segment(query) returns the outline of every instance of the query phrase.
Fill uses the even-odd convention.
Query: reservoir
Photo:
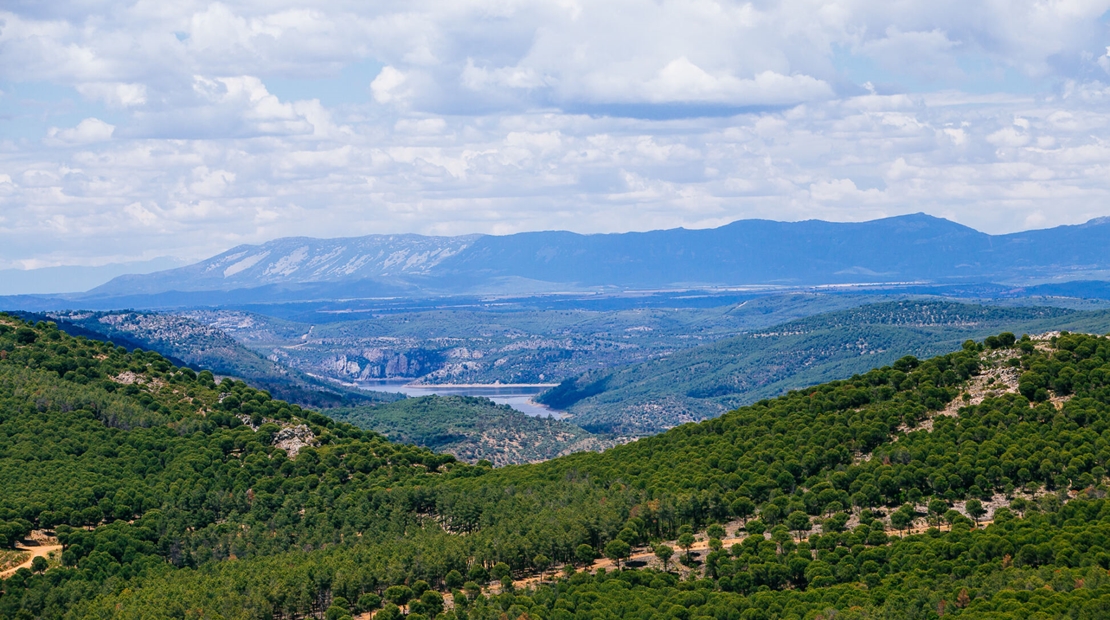
[[[514,409],[533,417],[552,417],[558,419],[569,417],[562,411],[552,409],[531,400],[554,385],[539,384],[441,385],[412,385],[412,379],[401,378],[358,382],[359,388],[388,392],[399,392],[411,397],[417,397],[431,395],[455,395],[485,397],[498,404],[508,405]]]

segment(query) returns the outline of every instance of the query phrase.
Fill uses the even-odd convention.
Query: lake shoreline
[[[487,398],[498,404],[503,404],[532,417],[548,417],[556,419],[565,419],[571,417],[568,413],[537,402],[533,399],[544,391],[559,384],[543,383],[439,384],[422,384],[400,378],[391,380],[361,381],[354,384],[357,388],[367,390],[396,391],[408,397],[443,396],[474,396]]]
[[[388,378],[384,379],[368,379],[351,382],[346,384],[365,388],[373,386],[385,387],[389,386],[418,388],[441,389],[512,389],[516,388],[525,389],[552,388],[557,387],[560,383],[419,383],[420,378],[411,379],[407,378]]]
[[[408,383],[403,386],[418,389],[422,388],[437,389],[467,389],[506,388],[551,388],[556,387],[560,384],[536,383],[511,383],[473,384],[436,384],[414,383]]]

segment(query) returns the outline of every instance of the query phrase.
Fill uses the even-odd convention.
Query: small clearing
[[[34,558],[43,557],[47,559],[49,564],[53,566],[57,565],[62,552],[62,547],[54,537],[50,536],[43,530],[37,530],[31,533],[31,539],[16,544],[16,550],[24,555],[24,562],[6,569],[0,572],[0,580],[9,578],[22,568],[30,569]]]
[[[3,549],[0,552],[0,572],[6,571],[14,567],[20,566],[27,561],[27,552],[21,550]]]

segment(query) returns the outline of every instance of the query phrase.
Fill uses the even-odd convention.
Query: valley
[[[253,312],[229,310],[183,311],[182,315],[225,332],[262,356],[304,372],[348,382],[359,382],[408,377],[427,384],[555,383],[586,371],[643,361],[796,318],[866,303],[869,298],[856,295],[789,294],[748,296],[725,305],[702,307],[675,299],[669,307],[594,309],[585,304],[569,304],[557,309],[535,307],[544,300],[523,300],[511,305],[488,300],[482,308],[362,312],[345,321],[343,314],[311,313],[316,322],[291,321]],[[698,296],[699,306],[707,300]]]
[[[1050,307],[1029,308],[985,306],[926,299],[876,303],[838,312],[824,313],[698,347],[639,364],[585,373],[540,396],[538,401],[568,412],[576,423],[592,431],[636,435],[651,434],[684,423],[710,418],[732,409],[804,387],[861,373],[880,365],[890,364],[904,355],[928,357],[958,350],[967,339],[979,339],[1006,329],[1020,333],[1036,333],[1064,329],[1094,333],[1110,332],[1110,312],[1098,310],[1080,312]]]
[[[1110,620],[1110,0],[948,3],[601,0],[406,2],[8,0],[0,4],[0,620]]]
[[[1098,333],[1110,331],[1110,311],[1015,305],[1014,300],[987,306],[934,298],[881,295],[790,293],[754,295],[720,307],[703,297],[686,307],[591,309],[570,307],[538,308],[524,301],[484,308],[394,310],[348,320],[333,313],[318,325],[238,310],[191,310],[178,313],[52,312],[45,316],[73,329],[160,352],[183,364],[211,368],[302,405],[321,407],[325,413],[362,411],[351,423],[473,462],[484,459],[496,464],[533,462],[562,454],[568,449],[598,449],[720,415],[727,411],[803,387],[858,374],[908,354],[927,357],[957,350],[965,342],[1007,329],[1026,334],[1065,329]],[[508,420],[495,404],[506,404],[523,414],[563,419],[558,429],[527,421],[511,422],[512,432],[498,426]],[[450,395],[491,397],[490,407],[460,406]],[[407,397],[434,404],[415,409],[401,402],[395,409],[384,404]],[[1063,298],[1056,304],[1084,308],[1084,302]],[[375,403],[383,404],[379,416],[371,413]],[[436,413],[418,420],[417,411]]]
[[[495,466],[538,462],[581,451],[600,451],[631,439],[590,433],[569,422],[552,417],[530,416],[507,405],[500,405],[486,398],[451,395],[447,396],[417,396],[390,404],[326,410],[326,414],[333,419],[383,434],[392,441],[414,445],[453,455],[462,461],[476,463],[484,460]]]
[[[75,335],[105,340],[129,349],[146,349],[155,351],[181,365],[188,365],[249,381],[258,388],[267,390],[278,397],[307,406],[323,407],[394,400],[400,395],[349,389],[332,382],[324,381],[264,358],[239,344],[222,331],[182,316],[160,313],[123,311],[119,312],[55,312],[43,314],[25,313],[20,315],[29,320],[51,320]]]
[[[629,288],[560,281],[551,270],[586,259],[552,253],[553,266],[526,261],[520,239],[396,237],[238,249],[195,267],[123,280],[88,297],[23,299],[36,308],[0,317],[0,618],[493,620],[927,618],[1103,617],[1110,608],[1110,477],[1110,340],[1110,311],[1097,282],[1005,285],[940,276],[933,282],[871,285]],[[983,240],[943,223],[911,218],[884,223],[867,234],[942,233],[973,246]],[[606,240],[569,238],[568,244],[612,268],[628,257]],[[1087,255],[1082,239],[1096,224],[1052,233],[1079,240],[1073,262]],[[482,262],[507,256],[520,264],[497,276]],[[380,272],[368,280],[346,281],[355,263]],[[122,299],[164,303],[154,308],[119,310]],[[444,279],[459,279],[466,294],[445,294]],[[994,237],[1004,255],[1015,239]]]
[[[754,617],[927,617],[940,609],[951,616],[1017,618],[1075,608],[1080,618],[1097,618],[1110,591],[1103,562],[1110,544],[1106,503],[1109,341],[1064,330],[1032,339],[1003,332],[927,360],[904,355],[888,365],[756,402],[716,417],[596,452],[576,452],[534,464],[497,467],[480,459],[473,465],[404,441],[442,447],[479,428],[459,425],[450,408],[497,409],[494,441],[536,450],[556,448],[522,441],[517,423],[546,424],[556,439],[577,439],[557,420],[532,418],[474,397],[426,397],[334,411],[335,419],[277,400],[240,382],[176,366],[154,352],[133,351],[0,314],[0,532],[17,540],[34,530],[49,529],[63,548],[59,564],[19,570],[1,583],[0,617],[217,618],[398,616],[403,604],[411,616],[492,620],[504,614],[569,620],[581,614],[634,617],[662,610],[676,618],[726,613]],[[911,310],[941,324],[972,323],[966,309],[886,308],[871,311],[889,324],[910,323]],[[1089,317],[1025,315],[1022,320],[1093,320]],[[284,438],[292,433],[302,438],[295,451]]]

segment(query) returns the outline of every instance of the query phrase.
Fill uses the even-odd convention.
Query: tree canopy
[[[12,546],[34,529],[53,529],[64,548],[60,566],[20,571],[2,583],[0,618],[287,618],[352,614],[382,606],[379,617],[513,618],[803,618],[928,617],[965,614],[976,617],[1104,617],[1110,606],[1110,503],[1104,497],[1110,446],[1110,339],[1065,333],[1046,341],[1006,336],[926,361],[908,357],[870,372],[804,389],[596,454],[576,454],[539,464],[493,468],[402,444],[281,401],[239,382],[175,366],[158,355],[64,335],[48,323],[28,324],[0,315],[0,545]],[[606,555],[622,568],[482,593],[488,579],[521,578],[567,563],[587,563]],[[651,568],[627,570],[625,561],[637,553],[667,561],[674,541],[693,558],[684,576]],[[725,546],[721,536],[743,539]]]

